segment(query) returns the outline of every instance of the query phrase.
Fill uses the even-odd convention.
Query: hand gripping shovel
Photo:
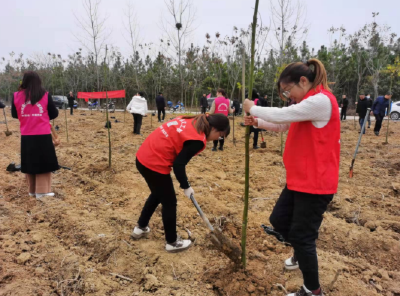
[[[203,220],[211,232],[211,240],[214,245],[223,253],[237,265],[241,264],[241,250],[235,245],[225,236],[224,236],[219,228],[214,228],[211,224],[208,219],[204,214],[194,197],[193,193],[190,198],[197,210]]]
[[[3,113],[5,118],[6,128],[7,130],[4,132],[7,137],[13,134],[12,133],[12,132],[9,131],[8,126],[6,115],[4,107],[3,109]]]
[[[368,119],[368,116],[370,116],[370,108],[368,108],[367,111],[367,113],[364,119],[364,120],[359,137],[358,142],[356,146],[355,152],[352,160],[349,174],[349,178],[352,178],[353,176],[353,168],[358,150],[361,140],[363,134],[365,130],[366,123]]]
[[[261,130],[260,131],[262,139],[262,141],[260,145],[261,148],[267,148],[266,142],[264,140],[263,134]]]

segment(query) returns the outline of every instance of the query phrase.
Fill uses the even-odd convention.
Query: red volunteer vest
[[[215,99],[215,114],[223,114],[226,116],[228,116],[229,111],[230,103],[229,99],[228,99],[224,97],[219,97]]]
[[[327,125],[322,128],[316,128],[311,121],[291,123],[285,147],[283,159],[286,168],[287,180],[287,186],[290,190],[313,194],[334,194],[337,192],[339,176],[340,140],[340,124],[338,106],[335,96],[321,86],[317,86],[317,90],[311,89],[304,98],[305,99],[318,93],[322,93],[328,97],[332,105],[332,112],[331,117]]]
[[[199,153],[205,149],[206,145],[206,137],[204,133],[199,134],[193,125],[195,119],[183,119],[179,117],[175,119],[165,123],[150,134],[145,140],[139,149],[136,155],[140,163],[149,169],[162,174],[170,174],[171,169],[176,158],[182,149],[185,141],[192,140],[199,140],[204,142],[204,148]]]
[[[25,101],[25,94],[24,90],[14,93],[14,105],[15,105],[20,123],[20,127],[21,135],[42,135],[51,134],[50,121],[47,108],[48,104],[48,92],[33,106],[29,100],[26,104]]]

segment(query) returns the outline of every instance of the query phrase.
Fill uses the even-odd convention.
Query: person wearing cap
[[[387,109],[387,114],[389,115],[390,113],[389,102],[392,96],[392,93],[388,91],[385,96],[379,96],[375,101],[372,106],[371,113],[373,113],[375,117],[376,121],[375,125],[374,130],[375,135],[378,136],[382,125],[382,122],[385,116]]]

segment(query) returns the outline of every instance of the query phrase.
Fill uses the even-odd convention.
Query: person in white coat
[[[142,92],[138,92],[132,99],[130,103],[128,105],[126,110],[132,114],[134,120],[133,133],[141,136],[140,132],[143,116],[145,116],[146,115],[148,110],[147,101],[144,97],[144,93]]]

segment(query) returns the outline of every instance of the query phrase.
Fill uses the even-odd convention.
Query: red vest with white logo
[[[228,116],[230,104],[230,100],[224,97],[219,97],[215,99],[215,114],[223,114],[226,116]]]
[[[332,107],[331,117],[327,125],[321,128],[316,128],[311,121],[291,123],[287,139],[283,158],[286,170],[287,178],[287,185],[288,189],[295,191],[313,194],[335,194],[337,191],[339,175],[340,143],[340,126],[339,111],[337,101],[334,95],[320,86],[309,91],[303,100],[319,93],[326,95],[330,100]]]
[[[193,124],[195,123],[194,119],[183,119],[179,117],[175,119],[165,123],[150,134],[145,140],[137,152],[136,156],[140,163],[149,169],[162,174],[169,174],[176,158],[182,149],[185,141],[192,140],[204,141],[204,148],[199,153],[205,149],[206,145],[206,137],[204,133],[199,134]]]
[[[20,122],[20,127],[21,135],[42,135],[51,134],[50,119],[48,113],[48,93],[46,92],[44,96],[33,106],[29,100],[26,104],[25,101],[25,92],[26,91],[22,90],[14,93],[14,104],[16,108],[18,114],[18,118]]]

